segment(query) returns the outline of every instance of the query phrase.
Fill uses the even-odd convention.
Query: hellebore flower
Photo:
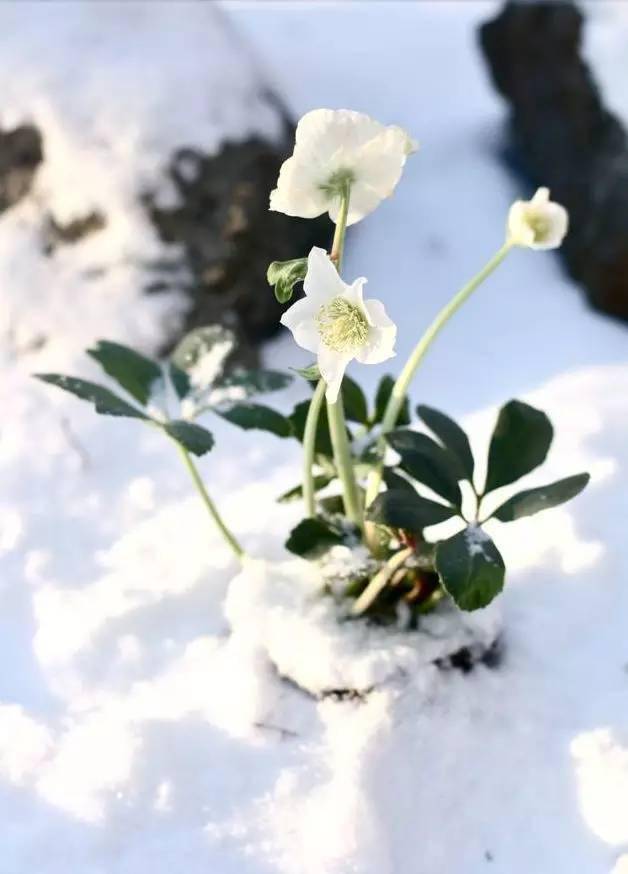
[[[270,195],[270,209],[293,216],[313,218],[327,211],[333,221],[337,222],[342,194],[350,187],[350,196],[347,224],[351,225],[372,212],[382,200],[392,194],[400,178],[407,156],[418,148],[416,144],[399,126],[385,126],[364,114],[348,110],[316,109],[304,115],[298,123],[293,155],[284,162],[281,168],[276,188]]]
[[[530,201],[516,201],[509,210],[507,226],[509,239],[517,245],[537,249],[552,249],[560,246],[568,230],[568,214],[565,208],[549,199],[550,193],[548,188],[540,187]]]
[[[321,376],[327,384],[326,397],[331,404],[336,402],[344,373],[349,362],[354,358],[362,364],[376,364],[393,357],[397,329],[386,313],[382,302],[373,299],[363,300],[363,287],[367,279],[358,277],[350,286],[341,279],[325,250],[314,246],[308,257],[308,268],[304,283],[305,297],[294,304],[283,314],[281,321],[292,333],[298,345],[316,355]]]

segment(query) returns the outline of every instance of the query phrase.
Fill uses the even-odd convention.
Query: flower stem
[[[342,396],[340,395],[335,403],[327,403],[327,408],[330,433],[335,463],[342,486],[345,511],[348,518],[361,529],[363,528],[363,513],[354,473],[343,408]]]
[[[350,183],[346,182],[342,188],[340,196],[341,200],[339,213],[334,234],[330,256],[338,271],[340,271],[343,256],[350,197]]]
[[[412,378],[432,343],[449,320],[480,285],[500,264],[515,244],[508,239],[497,252],[477,274],[461,288],[438,314],[418,342],[403,368],[393,387],[382,422],[379,444],[380,457],[384,455],[385,444],[383,438],[385,434],[392,430],[395,426]],[[370,474],[367,487],[366,502],[367,507],[378,494],[382,478],[383,460],[377,466]]]
[[[236,557],[239,561],[243,561],[246,557],[245,552],[228,528],[222,519],[215,505],[209,495],[206,488],[194,463],[187,450],[178,441],[174,441],[176,444],[183,462],[190,475],[199,494],[207,510]]]
[[[303,440],[304,459],[303,478],[303,494],[306,512],[309,517],[315,516],[315,494],[313,472],[316,436],[319,416],[326,388],[325,382],[321,379],[318,383],[310,403],[305,424]]]

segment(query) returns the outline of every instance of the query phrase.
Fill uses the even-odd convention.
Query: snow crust
[[[322,574],[315,565],[298,560],[280,563],[256,562],[248,563],[230,584],[225,605],[225,613],[235,634],[258,644],[280,674],[316,696],[335,691],[364,693],[389,681],[398,680],[432,666],[436,660],[445,659],[466,646],[482,655],[496,640],[501,626],[498,607],[494,605],[471,614],[464,614],[448,605],[424,617],[418,631],[376,627],[362,621],[350,621],[347,616],[348,608],[332,597],[324,595]]]

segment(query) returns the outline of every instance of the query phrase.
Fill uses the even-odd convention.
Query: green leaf
[[[424,405],[419,405],[416,412],[432,432],[460,463],[462,478],[472,482],[474,470],[474,461],[467,435],[458,424],[442,412]]]
[[[367,425],[369,422],[368,407],[366,398],[360,386],[353,380],[345,374],[341,386],[341,393],[344,409],[346,419],[361,424]]]
[[[211,450],[214,444],[214,439],[212,434],[204,428],[196,424],[181,420],[176,420],[163,425],[164,430],[187,450],[197,456],[201,456]]]
[[[387,443],[401,455],[400,467],[412,477],[446,499],[457,507],[461,506],[462,498],[458,480],[457,464],[448,451],[443,448],[427,435],[406,429],[398,429],[386,435]]]
[[[87,354],[99,363],[107,374],[111,377],[137,401],[143,405],[147,404],[155,387],[163,383],[163,375],[161,367],[154,361],[124,345],[104,340],[100,340],[93,349],[88,349]]]
[[[545,460],[553,438],[553,428],[546,414],[518,400],[512,400],[500,410],[489,448],[488,466],[485,492],[487,493],[517,480],[537,467]]]
[[[92,382],[73,377],[55,374],[34,374],[36,378],[61,388],[73,394],[79,398],[94,404],[96,412],[105,415],[135,418],[149,421],[149,417],[142,412],[125,401],[106,388]]]
[[[333,451],[329,429],[327,413],[324,404],[319,414],[315,441],[315,453],[329,458],[333,458]],[[300,442],[303,442],[305,424],[310,405],[310,401],[304,401],[296,405],[289,417],[292,428],[293,434]]]
[[[212,385],[221,374],[226,360],[234,347],[235,340],[233,332],[220,325],[211,325],[196,328],[183,337],[174,350],[171,356],[171,360],[175,366],[184,371],[189,372],[197,368],[204,359],[209,360],[212,366],[204,376],[204,384],[198,388],[206,388]]]
[[[187,397],[191,390],[191,384],[188,374],[170,361],[168,364],[168,371],[171,382],[177,396],[181,400]]]
[[[494,543],[482,529],[476,526],[470,526],[451,538],[438,543],[436,549],[436,568],[443,586],[461,610],[471,611],[485,607],[501,592],[504,583],[505,569],[503,560]]]
[[[455,508],[445,506],[403,489],[393,489],[379,494],[369,508],[367,515],[368,519],[379,524],[414,532],[421,531],[426,527],[442,522],[456,514]]]
[[[384,417],[385,411],[387,405],[396,379],[389,375],[384,375],[381,379],[376,392],[375,405],[374,423],[381,423]],[[406,425],[410,423],[410,411],[408,398],[406,397],[403,402],[396,424],[398,426]]]
[[[580,474],[571,476],[547,485],[523,491],[510,498],[497,509],[491,515],[503,522],[510,522],[557,506],[571,499],[580,493],[588,483],[591,476],[587,473]]]
[[[317,382],[321,378],[319,369],[316,363],[304,368],[289,368],[291,369],[303,378],[309,382]]]
[[[280,503],[288,503],[303,497],[303,488],[302,484],[300,484],[285,492],[276,499]],[[315,493],[324,488],[335,478],[335,476],[321,475],[313,477],[314,491]]]
[[[307,271],[307,258],[301,258],[285,261],[275,261],[270,264],[267,271],[267,280],[270,286],[274,286],[275,296],[278,302],[283,304],[289,301],[292,297],[294,285],[305,278]]]
[[[320,518],[306,518],[301,521],[291,532],[285,545],[288,550],[294,554],[304,557],[323,550],[329,547],[343,542],[342,534]]]
[[[274,370],[256,369],[249,370],[238,370],[216,382],[213,388],[220,389],[226,389],[235,388],[240,390],[244,399],[260,394],[268,393],[280,390],[291,384],[293,377],[286,373]]]
[[[292,431],[290,420],[281,414],[270,408],[262,405],[250,403],[235,403],[227,406],[211,408],[216,413],[233,424],[245,430],[260,430],[272,433],[280,437],[287,437],[292,436]]]
[[[413,483],[409,480],[402,476],[390,467],[384,467],[382,477],[383,475],[383,480],[389,490],[399,490],[408,492],[415,495],[417,492]]]

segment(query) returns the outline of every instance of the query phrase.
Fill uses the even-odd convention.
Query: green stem
[[[215,505],[209,495],[194,463],[187,450],[178,441],[174,441],[178,448],[183,462],[188,471],[201,498],[210,515],[226,541],[239,561],[242,561],[247,557],[243,549],[224,523]]]
[[[382,422],[379,447],[382,457],[385,447],[383,436],[394,428],[411,382],[417,369],[432,343],[449,320],[480,285],[499,265],[515,244],[508,240],[479,272],[455,294],[453,298],[441,310],[425,332],[415,347],[395,383],[388,402]],[[379,491],[382,477],[383,461],[369,475],[366,499],[367,506],[374,500]]]
[[[342,396],[340,395],[335,403],[327,403],[328,418],[335,463],[342,486],[345,511],[348,518],[361,529],[363,528],[363,512],[355,478],[343,407]]]
[[[327,404],[330,430],[335,462],[342,483],[345,508],[348,517],[362,528],[362,511],[359,499],[346,432],[346,428],[342,403],[340,398],[337,404]],[[315,516],[315,509],[313,467],[316,431],[326,385],[320,379],[311,401],[306,420],[304,436],[303,496],[308,516]],[[346,181],[341,191],[341,203],[333,239],[330,257],[339,271],[342,262],[350,196],[350,183]]]
[[[303,443],[304,456],[303,479],[303,494],[306,512],[309,517],[315,516],[315,494],[313,472],[316,436],[319,416],[326,389],[325,381],[321,379],[318,383],[310,403],[305,424]]]
[[[369,583],[361,595],[357,598],[352,607],[351,613],[355,616],[363,614],[373,603],[378,596],[387,585],[394,573],[410,558],[413,553],[413,549],[408,547],[401,550],[393,555],[382,567]]]

